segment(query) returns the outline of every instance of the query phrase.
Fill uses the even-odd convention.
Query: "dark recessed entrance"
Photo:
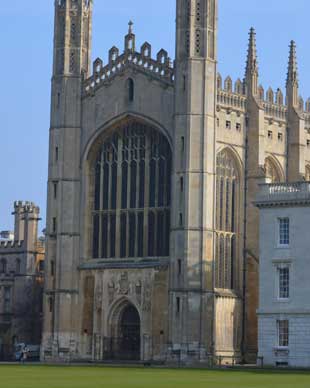
[[[137,310],[134,306],[130,305],[123,310],[123,313],[121,314],[120,327],[120,345],[119,349],[120,353],[119,355],[121,359],[128,360],[140,360],[140,319],[139,314]]]

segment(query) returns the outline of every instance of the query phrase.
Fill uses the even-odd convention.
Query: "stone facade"
[[[257,332],[256,311],[258,299],[258,209],[253,205],[259,182],[295,180],[305,176],[310,160],[310,102],[305,105],[299,97],[295,45],[291,43],[287,88],[287,105],[280,90],[267,92],[259,85],[258,62],[256,51],[255,31],[251,28],[245,78],[234,83],[229,76],[223,81],[217,70],[218,0],[177,0],[176,57],[173,63],[164,49],[153,56],[151,45],[146,41],[138,50],[131,22],[125,40],[124,51],[112,46],[106,64],[99,58],[90,64],[93,1],[60,0],[55,3],[54,67],[52,85],[47,230],[47,277],[45,295],[45,318],[42,358],[52,360],[115,357],[127,347],[140,348],[134,356],[143,359],[181,360],[185,362],[205,361],[208,357],[219,356],[238,360],[244,355],[250,361],[257,357]],[[149,308],[144,310],[133,291],[137,283],[141,286],[141,304],[146,292],[149,296]],[[129,292],[123,293],[116,292],[121,277],[132,285]],[[125,343],[131,329],[136,343]],[[98,281],[102,290],[101,297],[96,298]],[[98,311],[97,298],[102,299],[102,307]]]
[[[14,205],[15,228],[14,229],[13,239],[6,239],[0,240],[0,360],[12,360],[14,343],[22,343],[38,345],[41,341],[42,325],[43,268],[45,252],[44,242],[38,239],[39,208],[34,203],[17,201]],[[10,238],[10,233],[5,235]]]
[[[260,273],[258,318],[259,324],[259,356],[263,358],[264,364],[273,366],[280,365],[287,365],[291,367],[310,367],[310,311],[309,294],[310,288],[308,279],[309,267],[309,247],[307,243],[309,235],[310,199],[310,183],[285,184],[263,185],[257,197],[257,205],[260,210]],[[279,234],[279,220],[288,220],[288,240],[284,245]],[[285,337],[281,337],[281,330],[284,330]],[[284,324],[284,328],[279,327]]]

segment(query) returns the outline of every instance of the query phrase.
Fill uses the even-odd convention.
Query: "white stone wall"
[[[266,208],[264,203],[260,210],[260,273],[258,318],[259,324],[259,357],[263,357],[264,365],[279,365],[286,362],[289,367],[310,367],[310,291],[309,274],[310,266],[309,255],[310,233],[309,227],[310,207],[306,203],[298,205],[298,200],[294,200],[294,194],[288,192],[288,200],[285,206],[280,206],[276,199],[271,197]],[[290,221],[290,242],[288,246],[282,248],[278,243],[278,219],[288,217]],[[279,299],[279,277],[278,268],[284,266],[289,268],[289,299]],[[277,320],[289,320],[289,344],[287,348],[279,348]]]
[[[259,357],[263,357],[264,365],[276,365],[279,363],[287,363],[288,366],[293,367],[310,367],[310,314],[283,314],[279,315],[275,314],[267,314],[259,316]],[[289,322],[289,345],[287,350],[277,347],[278,342],[277,321],[280,319],[287,319]]]

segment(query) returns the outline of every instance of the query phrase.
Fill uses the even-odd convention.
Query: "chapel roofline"
[[[85,79],[83,87],[84,95],[88,95],[90,94],[101,85],[111,81],[116,76],[123,73],[126,69],[131,68],[142,72],[158,80],[163,82],[167,85],[173,85],[174,79],[174,66],[166,50],[162,49],[157,53],[156,58],[152,58],[152,46],[147,41],[143,43],[140,49],[140,52],[136,51],[136,37],[133,31],[133,22],[130,20],[129,25],[128,32],[124,39],[125,40],[124,49],[121,55],[119,48],[114,46],[109,50],[108,63],[104,66],[103,59],[97,58],[93,63],[93,70],[92,74],[89,78]]]

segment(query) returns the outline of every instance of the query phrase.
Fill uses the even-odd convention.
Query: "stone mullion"
[[[108,189],[109,187],[108,194],[109,198],[108,199],[108,209],[111,209],[112,199],[112,163],[109,163],[109,176]],[[111,241],[110,237],[111,233],[111,211],[109,211],[108,214],[108,226],[107,247],[107,257],[111,257]]]
[[[222,196],[223,194],[222,217],[222,231],[226,231],[226,200],[227,178],[223,177],[223,191]],[[225,288],[226,270],[226,236],[225,232],[222,236],[223,241],[223,245],[222,270],[222,283],[221,288]]]
[[[215,254],[215,263],[214,280],[214,287],[217,288],[218,288],[219,282],[219,241],[220,243],[219,235],[220,234],[216,233],[216,237]]]
[[[126,223],[126,255],[127,259],[129,256],[129,241],[130,233],[129,228],[130,230],[129,226],[130,226],[129,222],[130,218],[130,212],[127,212]]]
[[[224,219],[223,221],[224,205],[224,179],[221,175],[219,185],[220,188],[219,191],[219,211],[220,215],[219,222],[219,230],[223,230],[223,225]]]
[[[122,187],[122,155],[123,143],[123,139],[122,137],[118,137],[118,145],[117,166],[117,188],[116,192],[117,197],[116,204],[116,232],[115,240],[116,244],[115,253],[116,258],[120,258],[120,239],[121,209]]]
[[[219,176],[217,176],[216,181],[216,229],[219,230],[220,222],[220,180]]]
[[[223,233],[221,233],[220,238],[220,263],[219,267],[220,271],[220,280],[219,284],[220,288],[224,288],[225,276],[225,237]]]
[[[234,270],[233,268],[234,274],[234,284],[238,284],[240,280],[239,268],[242,268],[241,259],[242,255],[239,255],[240,249],[240,241],[239,237],[240,233],[240,213],[241,215],[240,208],[240,191],[238,182],[235,178],[234,180],[235,184],[235,191],[234,210],[234,214],[235,226],[234,230],[233,235],[235,238],[234,251],[234,255],[231,257],[235,260],[233,262]]]
[[[222,230],[224,231],[228,230],[226,228],[226,213],[227,195],[227,178],[223,178],[223,204],[222,221]]]
[[[103,244],[102,237],[103,217],[103,212],[102,214],[103,206],[103,194],[104,174],[104,163],[103,150],[101,153],[100,172],[100,194],[99,203],[100,203],[99,207],[100,211],[99,220],[99,237],[98,235],[99,241],[99,250],[98,254],[99,258],[102,258],[103,254],[103,250],[102,245]]]
[[[129,136],[128,141],[128,164],[127,185],[127,204],[126,209],[127,207],[126,227],[126,257],[129,257],[129,248],[130,228],[130,222],[129,224],[130,218],[130,203],[131,183],[131,170],[132,154],[131,154],[133,146],[132,141],[132,136]],[[130,130],[130,134],[132,133]]]
[[[228,178],[226,184],[226,191],[227,189],[227,183],[228,185],[229,194],[228,199],[228,205],[227,214],[226,225],[226,229],[227,231],[231,231],[232,229],[231,221],[232,217],[232,182],[231,178]]]
[[[167,164],[168,162],[166,158],[164,158],[164,171],[162,179],[163,179],[164,184],[163,188],[164,187],[163,204],[163,206],[166,206],[168,202],[168,198],[167,181]],[[183,188],[184,186],[184,180],[183,182]]]
[[[150,140],[149,136],[145,136],[145,177],[144,204],[144,225],[143,229],[144,229],[143,253],[144,257],[148,257],[148,224],[149,206],[150,208],[149,199],[149,195],[150,173]]]
[[[157,233],[158,217],[159,213],[158,209],[155,209],[154,212],[154,256],[156,256],[158,255],[157,246]]]
[[[160,160],[158,157],[158,155],[156,155],[155,172],[155,207],[157,208],[159,205],[159,193],[160,187],[159,183],[160,175],[159,177],[160,169]]]
[[[225,238],[225,288],[229,289],[231,288],[230,284],[231,272],[231,247],[230,249],[231,243],[231,235],[229,234],[230,235],[227,234]]]
[[[136,186],[135,207],[135,243],[134,247],[135,257],[138,257],[138,213],[137,209],[139,208],[139,197],[140,189],[139,191],[140,185],[140,164],[139,151],[141,146],[140,145],[140,138],[138,136],[137,149],[138,150],[134,150],[134,153],[137,152],[137,158],[135,154],[136,166]]]
[[[139,223],[139,218],[138,216],[139,214],[136,210],[134,214],[135,216],[135,245],[134,247],[135,257],[138,257],[138,237],[139,227],[138,229]]]

